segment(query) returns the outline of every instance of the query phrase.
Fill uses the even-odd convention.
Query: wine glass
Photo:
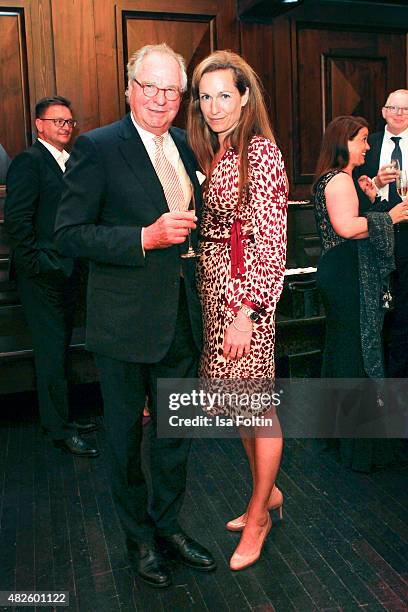
[[[192,245],[191,238],[191,229],[189,229],[188,232],[188,248],[186,252],[181,254],[182,259],[183,258],[193,258],[197,256],[197,254],[194,249]],[[192,211],[195,213],[196,209],[195,203],[194,188],[192,184],[190,182],[191,196],[191,197],[188,208],[187,210]]]
[[[398,175],[396,178],[396,188],[399,195],[403,200],[407,197],[408,193],[408,178],[406,170],[400,170]]]
[[[400,169],[400,164],[398,159],[392,159],[390,163],[391,172],[392,171],[400,172],[401,168]]]

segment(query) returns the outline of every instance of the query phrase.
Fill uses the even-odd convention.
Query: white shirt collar
[[[38,140],[52,155],[59,164],[61,163],[65,164],[69,157],[69,153],[65,150],[61,151],[55,147],[51,144],[47,142],[42,139],[38,138]]]
[[[152,146],[152,142],[156,135],[146,130],[139,125],[134,118],[132,111],[130,114],[131,115],[131,119],[133,124],[137,130],[145,146],[150,147]],[[163,134],[164,138],[164,143],[165,143],[168,137],[169,133],[168,131]]]
[[[402,132],[398,134],[392,134],[389,130],[387,124],[385,127],[385,134],[388,139],[390,139],[393,137],[400,137],[403,139],[407,139],[408,137],[408,128],[407,128]]]

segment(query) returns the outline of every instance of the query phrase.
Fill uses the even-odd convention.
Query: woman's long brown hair
[[[348,142],[354,138],[362,128],[368,128],[368,122],[363,117],[355,116],[338,116],[329,123],[324,134],[315,173],[315,179],[312,189],[314,191],[315,186],[321,176],[332,170],[345,168],[349,162],[349,157]]]
[[[274,143],[275,140],[263,97],[263,89],[259,77],[243,58],[234,52],[224,50],[214,52],[200,63],[195,69],[193,73],[187,125],[188,140],[205,175],[209,177],[214,156],[219,149],[219,143],[217,135],[209,128],[204,119],[200,108],[199,91],[199,84],[204,74],[220,70],[231,70],[234,77],[234,83],[242,97],[248,87],[249,93],[248,101],[242,109],[238,124],[227,137],[226,146],[232,146],[239,157],[239,202],[241,201],[248,184],[248,147],[252,137],[256,135],[266,137]]]

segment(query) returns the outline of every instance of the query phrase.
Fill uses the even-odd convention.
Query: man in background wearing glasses
[[[382,110],[382,114],[386,124],[384,131],[370,135],[368,141],[372,149],[367,152],[365,166],[360,170],[374,178],[378,193],[382,200],[388,200],[388,208],[391,208],[401,200],[396,190],[395,180],[398,170],[391,164],[392,160],[397,160],[400,170],[408,171],[408,90],[401,89],[390,93]],[[403,378],[408,377],[408,231],[408,223],[395,224],[395,256],[396,270],[394,276],[394,310],[392,314],[391,331],[391,339],[388,374],[392,378]]]
[[[42,98],[36,105],[36,118],[35,122],[38,138],[31,147],[12,160],[7,176],[7,194],[4,211],[4,220],[12,248],[10,271],[10,278],[16,280],[19,294],[33,342],[41,425],[54,444],[66,451],[81,457],[96,457],[100,453],[81,438],[80,433],[88,433],[96,429],[95,423],[75,423],[69,421],[68,391],[66,373],[66,355],[73,328],[75,303],[77,294],[78,269],[74,259],[63,256],[56,249],[53,238],[56,211],[61,195],[63,174],[69,155],[65,149],[71,139],[76,122],[72,116],[70,100],[59,96]]]
[[[400,89],[390,93],[382,110],[382,115],[386,123],[384,130],[370,135],[368,139],[371,149],[367,152],[365,164],[359,168],[359,172],[373,178],[378,194],[382,200],[387,200],[386,211],[401,201],[396,189],[396,184],[395,180],[400,170],[408,171],[408,89]],[[388,370],[388,377],[401,379],[408,378],[408,221],[394,225],[395,239],[395,261],[396,269],[393,276],[394,311],[391,313],[390,326],[391,337]],[[402,446],[399,458],[406,462],[408,456],[406,439]],[[403,401],[406,406],[406,388]]]

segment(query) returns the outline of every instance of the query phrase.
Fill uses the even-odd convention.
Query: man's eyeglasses
[[[390,105],[386,106],[383,107],[388,110],[391,114],[396,114],[400,111],[401,111],[403,115],[408,115],[408,107],[401,107]]]
[[[155,97],[159,91],[163,91],[166,99],[169,101],[174,101],[180,98],[181,94],[180,90],[177,88],[160,88],[153,84],[149,83],[141,84],[137,79],[133,79],[142,89],[145,96],[151,98]]]
[[[49,121],[53,121],[54,125],[60,128],[64,128],[67,124],[69,128],[73,128],[77,125],[77,121],[72,119],[52,118],[45,118],[41,117],[40,119],[44,121],[44,120]]]

